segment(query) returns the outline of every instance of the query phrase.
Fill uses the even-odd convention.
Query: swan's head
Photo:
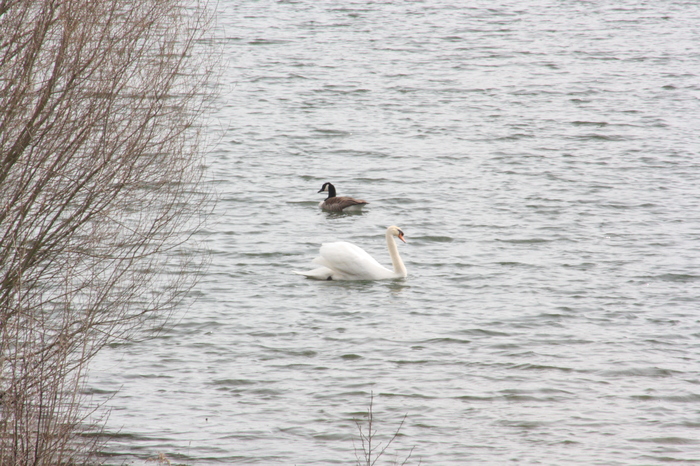
[[[332,189],[334,188],[332,184],[328,182],[325,182],[322,187],[318,192],[319,193],[324,192],[328,192]]]
[[[407,242],[404,238],[404,234],[402,230],[398,227],[396,226],[391,226],[386,230],[393,236],[395,236],[405,243]]]

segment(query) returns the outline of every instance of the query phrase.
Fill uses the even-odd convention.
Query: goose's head
[[[334,186],[329,182],[325,182],[322,187],[318,192],[318,193],[325,192],[329,192],[332,190],[334,190]]]
[[[387,230],[390,235],[398,237],[398,238],[405,243],[407,242],[404,238],[404,234],[402,230],[399,227],[395,226],[389,226]]]

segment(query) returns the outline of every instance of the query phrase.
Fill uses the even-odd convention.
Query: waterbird
[[[376,260],[360,247],[347,242],[341,242],[323,243],[320,249],[320,256],[312,261],[321,267],[305,272],[293,272],[311,279],[324,280],[377,280],[403,278],[407,277],[407,270],[399,254],[398,247],[393,237],[397,237],[406,244],[403,231],[398,226],[389,226],[385,234],[387,245],[393,266],[393,271],[382,266]]]
[[[355,199],[351,197],[341,196],[336,196],[336,190],[333,184],[327,181],[317,193],[328,192],[328,197],[319,203],[319,207],[324,210],[336,212],[356,212],[361,210],[369,202],[359,199]]]

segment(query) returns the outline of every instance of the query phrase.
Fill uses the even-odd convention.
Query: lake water
[[[199,300],[177,314],[172,329],[154,339],[107,348],[93,365],[89,387],[112,410],[105,430],[115,434],[107,464],[146,464],[161,453],[174,464],[353,465],[360,445],[355,419],[362,419],[373,393],[376,440],[386,443],[407,415],[398,437],[377,464],[401,464],[413,447],[409,464],[437,465],[492,464],[599,465],[700,464],[700,3],[693,1],[472,1],[439,0],[379,2],[315,0],[281,1],[220,1],[217,6],[218,35],[226,67],[211,136],[218,141],[208,156],[209,178],[220,199],[208,230],[200,235],[212,252],[212,263],[196,290]],[[387,225],[401,226],[409,243],[398,246],[410,274],[405,280],[378,282],[317,282],[291,273],[311,268],[322,241],[347,240],[359,245],[390,267],[383,235]],[[339,192],[371,202],[361,215],[328,214],[318,210],[321,184],[332,181]]]

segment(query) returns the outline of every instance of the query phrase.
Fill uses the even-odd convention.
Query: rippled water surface
[[[222,0],[217,6],[218,35],[226,65],[212,137],[219,141],[209,155],[209,177],[220,198],[208,230],[199,235],[212,251],[212,263],[197,290],[199,301],[176,317],[173,328],[155,339],[110,347],[95,362],[89,386],[112,410],[106,429],[116,434],[110,464],[142,464],[162,453],[174,464],[353,465],[359,436],[355,422],[367,410],[371,392],[378,440],[386,443],[406,414],[401,433],[378,464],[400,464],[413,447],[408,464],[441,465],[485,464],[620,465],[700,463],[700,153],[700,4],[694,1],[479,1],[431,0],[408,2]],[[290,273],[311,268],[321,242],[346,239],[363,247],[383,264],[390,265],[382,233],[392,223],[402,228],[409,243],[398,246],[410,274],[405,280],[378,282],[316,282]],[[340,193],[370,201],[362,215],[327,214],[318,209],[320,186],[332,181]]]

